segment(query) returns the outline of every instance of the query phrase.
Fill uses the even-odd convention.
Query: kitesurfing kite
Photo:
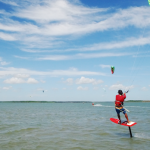
[[[150,0],[148,0],[149,6],[150,4]]]
[[[106,92],[106,90],[107,89],[103,88],[104,92]]]
[[[114,66],[111,66],[111,72],[113,75],[115,68]]]

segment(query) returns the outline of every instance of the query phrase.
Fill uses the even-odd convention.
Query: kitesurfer
[[[120,112],[124,112],[122,113],[124,114],[126,118],[128,123],[130,122],[128,118],[128,116],[125,109],[123,107],[123,103],[126,98],[126,93],[123,94],[122,90],[118,90],[118,95],[116,95],[115,106],[115,107],[119,121],[118,124],[120,124],[121,123]]]

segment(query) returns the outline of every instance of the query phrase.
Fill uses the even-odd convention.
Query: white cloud
[[[22,1],[17,0],[13,1],[8,0],[3,2],[14,6],[18,6],[10,13],[4,11],[0,13],[3,15],[0,25],[0,31],[1,29],[0,37],[1,39],[11,41],[17,40],[30,47],[32,44],[32,47],[47,46],[47,47],[54,46],[53,43],[57,42],[64,41],[64,36],[77,35],[81,35],[95,32],[99,31],[114,30],[122,29],[129,26],[133,26],[137,28],[149,27],[150,23],[149,12],[149,7],[132,7],[125,9],[119,9],[117,10],[113,9],[110,14],[109,8],[104,8],[88,7],[76,1],[64,0],[41,0],[33,1],[35,0],[29,1],[30,0]],[[130,40],[117,44],[117,42],[108,44],[109,43],[103,43],[99,45],[95,45],[96,49],[107,49],[124,47],[138,45],[136,44],[143,44],[150,43],[149,40],[145,39],[138,39],[139,43],[135,40]],[[17,17],[21,19],[26,19],[26,21],[17,21],[12,19],[12,16]],[[93,46],[88,49],[93,50],[94,46]],[[51,38],[56,38],[52,41]],[[60,37],[60,39],[57,38],[55,37]]]
[[[141,46],[145,45],[150,44],[150,36],[146,36],[148,37],[132,37],[128,38],[123,41],[112,41],[108,42],[100,43],[89,45],[82,47],[74,48],[65,50],[68,51],[93,51],[104,50],[117,49],[136,46]]]
[[[15,41],[16,39],[14,36],[6,33],[0,32],[0,39],[8,41]]]
[[[16,74],[15,77],[20,78],[28,78],[29,76],[29,74]]]
[[[110,90],[120,90],[118,89],[124,90],[128,90],[134,88],[134,86],[133,85],[129,86],[125,86],[121,84],[116,84],[109,87]]]
[[[117,57],[131,55],[135,54],[133,53],[87,53],[89,54],[83,53],[78,53],[80,54],[70,55],[54,55],[46,56],[48,55],[41,57],[40,57],[35,60],[51,60],[56,61],[65,60],[80,59],[85,59],[94,58],[109,57]]]
[[[0,63],[2,66],[10,64],[10,63],[3,61],[1,62]]]
[[[142,87],[141,90],[146,91],[148,90],[146,87]]]
[[[81,86],[77,87],[77,90],[81,90],[85,91],[88,90],[88,87],[84,87]]]
[[[90,83],[95,85],[96,84],[100,84],[104,82],[101,80],[96,80],[92,78],[93,79],[87,78],[86,78],[82,76],[81,78],[76,80],[76,84],[89,84]]]
[[[10,5],[14,6],[18,6],[17,3],[13,2],[15,1],[5,0],[0,0],[0,2]]]
[[[68,88],[63,88],[61,89],[66,90]]]
[[[42,83],[45,83],[47,81],[41,80]]]
[[[0,65],[4,66],[10,64],[9,62],[2,61],[4,60],[0,57]]]
[[[69,78],[64,82],[71,85],[72,83],[73,85],[73,78]]]
[[[91,8],[83,6],[78,4],[73,1],[72,2],[68,0],[52,0],[46,1],[48,0],[42,0],[42,5],[40,5],[41,1],[36,1],[36,3],[30,1],[29,5],[27,7],[26,5],[24,9],[18,9],[18,10],[14,15],[18,16],[16,17],[24,18],[28,19],[33,20],[39,23],[47,23],[55,21],[61,22],[59,21],[66,22],[71,22],[71,21],[75,23],[75,21],[80,20],[86,17],[88,17],[88,15],[94,14],[100,12],[105,11],[108,9]]]
[[[102,65],[98,65],[102,68],[110,68],[112,66],[110,65],[106,65],[100,64]]]
[[[28,84],[35,84],[39,82],[33,78],[29,78],[27,81]]]
[[[95,79],[91,79],[83,77],[81,77],[81,78],[76,80],[76,84],[86,84],[95,82]]]
[[[90,75],[100,75],[105,76],[105,74],[100,72],[82,71],[79,71],[79,70],[75,68],[71,68],[67,70],[56,70],[44,72],[45,71],[40,71],[30,70],[23,68],[18,68],[10,67],[8,68],[0,67],[0,76],[12,75],[13,76],[17,74],[25,74],[32,75],[47,76],[75,76]]]
[[[72,59],[71,56],[63,55],[49,55],[51,56],[46,56],[39,58],[36,59],[39,60],[53,60],[55,61],[58,60],[56,61],[61,60],[65,60]]]
[[[16,56],[16,54],[14,57],[22,59],[29,59],[29,57]]]
[[[1,89],[5,90],[8,90],[12,88],[12,86],[8,86],[10,87],[4,87]]]
[[[25,83],[34,84],[39,82],[33,78],[28,78],[27,80],[21,79],[23,78],[12,77],[12,78],[4,80],[4,83],[11,84],[18,84]]]
[[[25,83],[25,81],[23,79],[15,77],[12,77],[12,78],[5,80],[4,79],[4,83],[13,84]]]

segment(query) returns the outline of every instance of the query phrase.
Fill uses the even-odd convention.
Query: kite
[[[150,0],[148,0],[149,6],[150,4]]]
[[[115,68],[114,66],[111,66],[111,72],[113,75]]]
[[[107,89],[103,88],[104,92],[106,92],[106,90]]]

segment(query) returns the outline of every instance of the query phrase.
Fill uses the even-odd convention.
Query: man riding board
[[[128,123],[130,122],[128,118],[128,116],[125,109],[123,107],[123,103],[126,97],[126,94],[125,93],[123,94],[122,90],[118,90],[118,95],[116,95],[115,106],[115,107],[119,121],[118,124],[120,124],[121,123],[120,112],[124,112],[122,113],[124,114],[126,118]]]

